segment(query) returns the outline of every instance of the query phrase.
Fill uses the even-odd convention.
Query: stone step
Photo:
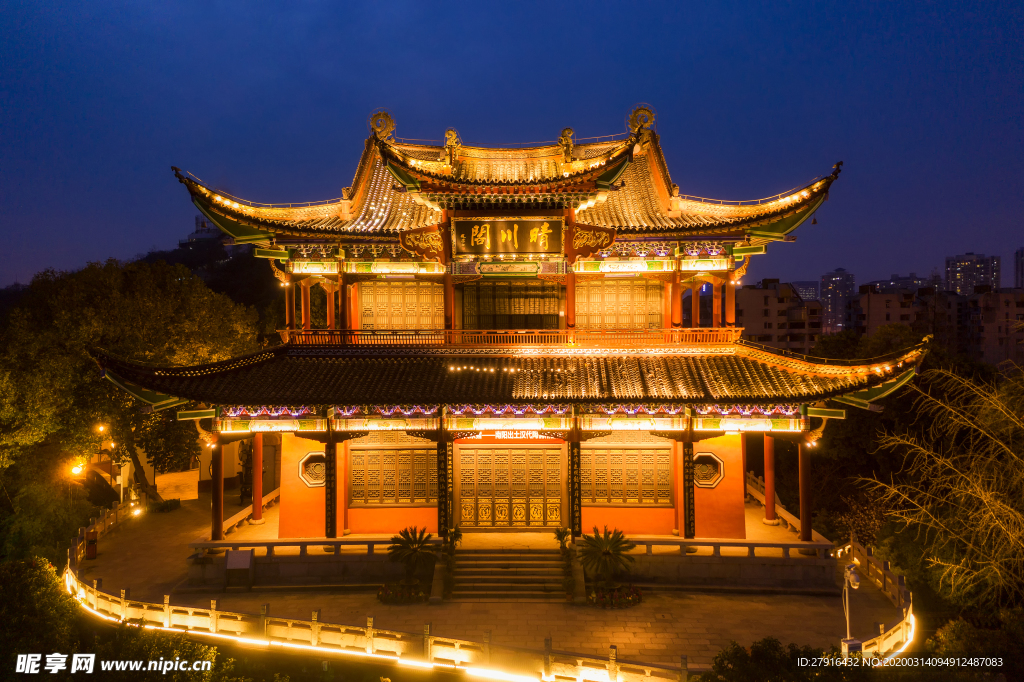
[[[456,574],[456,586],[478,584],[514,584],[537,585],[561,585],[561,577],[558,575],[539,576],[533,575],[514,576],[504,575],[477,575],[463,576]]]
[[[538,556],[553,556],[560,559],[560,551],[557,549],[515,549],[517,548],[463,549],[461,548],[456,551],[457,555],[503,555]]]
[[[454,576],[561,576],[562,572],[561,566],[540,567],[536,566],[527,566],[520,568],[505,566],[498,568],[491,566],[464,566],[456,564]]]
[[[506,582],[482,583],[474,581],[467,583],[457,584],[453,590],[453,594],[465,594],[486,592],[515,594],[526,593],[540,593],[547,594],[564,592],[561,583],[512,583]]]
[[[539,570],[543,571],[554,570],[561,570],[562,565],[561,562],[521,562],[517,561],[487,562],[463,559],[465,560],[456,560],[456,570],[466,568],[477,570]]]

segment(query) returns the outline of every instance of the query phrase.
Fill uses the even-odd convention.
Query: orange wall
[[[597,507],[584,506],[582,510],[582,531],[587,534],[591,533],[595,524],[602,533],[606,524],[610,530],[617,528],[626,534],[663,535],[671,535],[675,527],[675,508]]]
[[[287,433],[282,435],[281,458],[281,494],[280,505],[279,538],[325,537],[325,487],[309,488],[298,476],[298,463],[307,454],[313,452],[324,452],[324,445],[315,441],[301,438]]]
[[[437,507],[379,507],[375,508],[359,507],[350,507],[348,511],[348,520],[349,530],[354,534],[396,534],[401,530],[407,527],[417,526],[421,528],[426,527],[428,532],[437,534]]]
[[[743,460],[741,435],[735,434],[694,443],[694,455],[710,451],[724,461],[725,478],[714,488],[694,487],[695,533],[697,538],[722,538],[745,539],[745,525]],[[681,501],[681,495],[677,495],[677,500]]]

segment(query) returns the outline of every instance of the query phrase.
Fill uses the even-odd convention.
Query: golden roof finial
[[[395,128],[394,120],[390,112],[385,109],[381,108],[371,114],[368,120],[368,124],[374,136],[378,139],[384,141],[391,141]]]
[[[627,126],[630,132],[635,134],[642,129],[650,129],[654,125],[655,119],[655,113],[653,107],[644,103],[637,105],[627,119]]]

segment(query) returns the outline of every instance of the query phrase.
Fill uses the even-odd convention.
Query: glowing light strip
[[[906,640],[902,643],[901,647],[884,656],[881,662],[874,665],[882,665],[905,652],[915,639],[916,629],[916,617],[911,613],[907,616],[906,621],[909,625],[909,629]],[[847,552],[852,554],[852,545],[849,543],[840,548],[839,553]],[[912,610],[912,602],[910,607]]]
[[[390,662],[409,667],[431,670],[460,670],[475,677],[503,682],[540,682],[544,676],[519,675],[494,669],[438,663],[401,658],[400,656],[380,654],[327,647],[222,634],[190,629],[172,628],[150,624],[135,625],[129,622],[129,626],[140,627],[144,629],[207,637],[235,642],[241,644],[275,647],[313,652],[320,654],[335,654]],[[85,601],[85,591],[80,586],[78,595],[72,589],[72,577],[70,571],[65,572],[65,583],[67,591],[84,609],[94,616],[113,623],[123,623],[122,619],[106,615],[91,607]]]

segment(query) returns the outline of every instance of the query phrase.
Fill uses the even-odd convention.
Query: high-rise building
[[[801,299],[805,301],[819,300],[819,281],[795,281],[790,284],[795,288]]]
[[[842,268],[837,269],[821,276],[820,297],[823,308],[823,333],[830,334],[841,332],[845,327],[845,318],[847,303],[855,293],[855,275]]]
[[[1024,288],[1024,246],[1015,251],[1014,256],[1014,288]]]
[[[927,278],[919,276],[912,271],[909,275],[905,276],[893,273],[888,279],[877,280],[869,282],[864,286],[868,286],[872,287],[874,291],[882,293],[895,293],[903,290],[916,291],[922,287],[933,286],[933,283]]]
[[[989,286],[995,289],[1001,287],[1000,264],[1000,256],[987,257],[982,254],[969,253],[948,257],[945,261],[945,285],[947,290],[963,295],[973,294],[976,286]]]

